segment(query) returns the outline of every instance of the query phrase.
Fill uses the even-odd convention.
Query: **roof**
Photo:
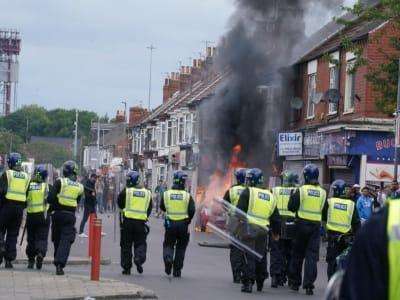
[[[52,144],[55,144],[64,147],[68,149],[71,149],[74,141],[73,140],[72,138],[55,137],[35,136],[31,136],[30,141],[30,143],[40,142],[44,142]],[[78,142],[79,144],[79,140],[78,138]]]

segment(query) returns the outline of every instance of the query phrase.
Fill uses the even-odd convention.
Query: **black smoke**
[[[290,112],[289,100],[291,96],[292,72],[290,65],[293,61],[293,49],[306,38],[305,27],[307,11],[314,5],[322,6],[327,10],[337,9],[343,0],[235,0],[236,10],[230,21],[231,28],[222,39],[218,47],[218,54],[214,59],[219,72],[228,72],[223,83],[218,89],[213,97],[203,102],[200,108],[203,144],[201,151],[212,162],[208,171],[212,173],[216,169],[225,170],[231,156],[232,148],[239,143],[244,148],[240,158],[249,166],[262,168],[270,175],[272,158],[274,157],[276,134],[289,124]]]

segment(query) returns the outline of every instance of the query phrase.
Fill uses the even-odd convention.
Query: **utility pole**
[[[98,117],[97,128],[97,151],[101,150],[100,149],[100,116]]]
[[[74,129],[74,144],[73,155],[75,160],[77,159],[78,143],[78,111],[76,108],[76,119],[74,124],[75,128]]]
[[[150,58],[149,75],[149,83],[148,100],[148,110],[150,113],[151,103],[151,92],[152,74],[152,63],[153,51],[156,49],[152,44],[146,48],[150,50]]]
[[[399,69],[398,80],[397,101],[396,115],[395,126],[395,136],[396,134],[395,141],[395,148],[394,167],[394,180],[397,181],[398,177],[398,167],[399,163],[398,158],[398,150],[400,146],[400,58],[399,60]]]

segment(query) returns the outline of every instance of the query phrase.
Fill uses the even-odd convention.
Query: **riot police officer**
[[[277,206],[281,219],[281,230],[282,230],[279,241],[275,241],[270,234],[270,242],[269,246],[270,250],[270,261],[271,287],[276,288],[282,286],[286,283],[292,248],[292,240],[294,233],[294,223],[295,213],[288,210],[288,204],[291,193],[295,190],[296,184],[298,184],[298,176],[290,171],[285,171],[281,174],[282,186],[273,187],[273,194],[277,202]]]
[[[166,213],[165,218],[165,234],[163,246],[163,256],[165,267],[165,274],[170,275],[173,269],[173,277],[181,277],[181,271],[183,267],[186,249],[190,240],[189,226],[195,213],[195,204],[191,195],[185,191],[185,186],[187,175],[182,171],[176,171],[173,175],[173,184],[170,190],[165,191],[161,198],[160,209]]]
[[[47,247],[49,227],[50,222],[47,213],[48,208],[47,199],[49,188],[47,182],[48,173],[44,166],[40,165],[35,168],[32,181],[30,182],[27,201],[27,219],[26,223],[27,237],[27,243],[26,252],[28,259],[28,268],[33,269],[36,260],[36,268],[41,270],[43,261],[47,251]]]
[[[143,268],[142,266],[146,260],[147,245],[146,240],[149,230],[147,222],[152,210],[152,205],[151,192],[143,187],[139,186],[140,174],[134,170],[127,173],[126,188],[122,190],[118,197],[118,205],[122,212],[123,216],[121,224],[121,238],[120,242],[121,250],[121,266],[123,270],[122,274],[126,275],[130,275],[132,266],[132,243],[134,247],[134,260],[138,273],[143,273]]]
[[[267,228],[271,226],[273,239],[278,240],[280,232],[280,218],[275,199],[272,193],[263,187],[263,172],[258,168],[248,170],[246,177],[246,182],[248,186],[241,194],[237,207],[239,209],[247,214],[247,220],[248,232],[255,233],[248,236],[250,237],[245,237],[246,241],[246,245],[262,255],[261,261],[257,261],[253,255],[245,253],[242,254],[243,267],[242,272],[242,287],[241,291],[245,293],[251,293],[254,282],[257,284],[257,291],[262,291],[265,279],[268,279],[267,264],[267,245],[268,237]]]
[[[232,186],[229,190],[227,190],[224,196],[224,200],[230,203],[234,206],[237,206],[241,193],[245,188],[246,173],[246,169],[241,168],[236,170],[235,170],[234,174],[236,179],[236,184]],[[230,260],[233,278],[233,283],[241,283],[242,256],[242,252],[234,246],[230,244]]]
[[[22,171],[22,159],[20,153],[11,153],[9,156],[7,161],[9,169],[5,172],[3,174],[0,179],[0,201],[1,205],[0,214],[0,264],[5,258],[5,268],[13,268],[12,261],[15,260],[17,254],[16,245],[24,210],[26,205],[27,195],[30,179],[28,174]]]
[[[303,290],[305,289],[307,295],[313,295],[314,285],[318,273],[317,264],[319,258],[320,238],[320,231],[322,216],[322,212],[326,199],[326,191],[320,187],[318,180],[319,176],[319,169],[313,164],[309,164],[304,167],[303,174],[305,184],[299,188],[291,195],[288,206],[289,210],[296,213],[296,233],[293,241],[292,252],[292,256],[289,269],[289,287],[293,290],[297,292],[302,282],[302,270],[303,262],[305,259],[304,268]]]
[[[78,167],[74,161],[66,161],[63,166],[63,177],[56,180],[48,198],[51,208],[53,212],[52,217],[52,239],[54,246],[54,264],[56,267],[56,275],[64,275],[64,268],[67,262],[72,244],[75,240],[76,231],[75,226],[76,219],[75,212],[84,190],[83,185],[77,181],[77,177]]]
[[[357,230],[360,225],[360,220],[358,216],[357,209],[355,209],[355,203],[350,199],[346,198],[345,190],[346,186],[345,182],[339,179],[334,181],[331,186],[333,197],[328,199],[328,200],[325,204],[322,214],[322,221],[326,221],[326,226],[328,239],[328,243],[326,260],[328,264],[327,273],[329,280],[336,271],[336,259],[348,246],[349,239]]]

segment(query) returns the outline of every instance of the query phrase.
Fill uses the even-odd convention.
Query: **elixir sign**
[[[279,143],[278,142],[279,152],[279,156],[293,156],[302,155],[303,138],[303,134],[298,132],[294,132],[296,133],[280,133],[278,137]]]

